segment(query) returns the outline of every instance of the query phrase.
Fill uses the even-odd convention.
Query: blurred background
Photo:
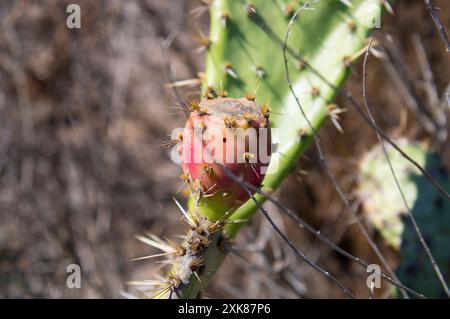
[[[183,80],[196,78],[203,69],[203,54],[198,53],[195,37],[199,32],[208,33],[208,13],[204,2],[197,0],[161,1],[157,0],[41,1],[1,0],[0,8],[0,298],[120,298],[121,291],[130,291],[125,282],[130,280],[153,279],[158,273],[158,262],[129,260],[154,252],[135,239],[135,235],[149,232],[172,239],[186,228],[171,197],[175,194],[182,200],[180,168],[170,161],[169,151],[160,145],[169,140],[172,129],[183,126],[185,118],[173,93],[167,86],[171,79]],[[450,82],[450,59],[422,0],[398,0],[394,7],[395,15],[387,15],[377,37],[391,58],[371,58],[368,67],[368,92],[378,124],[392,136],[408,136],[430,143],[449,162],[447,142],[438,138],[447,127],[434,130],[424,127],[420,112],[410,110],[412,96],[419,106],[443,103],[441,99]],[[263,219],[256,217],[237,239],[236,247],[243,253],[239,257],[231,255],[204,297],[236,298],[286,298],[341,297],[342,293],[322,276],[294,258]],[[316,151],[312,148],[299,161],[297,170],[289,177],[276,195],[303,218],[354,255],[373,262],[377,261],[320,165]],[[329,122],[321,132],[324,149],[341,184],[350,195],[354,194],[358,176],[356,170],[359,158],[377,142],[376,135],[342,99],[336,104],[349,110],[342,115],[342,134]],[[267,205],[277,222],[303,252],[333,273],[362,298],[366,298],[365,271],[332,251],[298,229],[286,223],[275,207]],[[439,101],[431,101],[421,83],[424,76],[418,49],[422,43],[435,81]],[[362,102],[362,65],[356,64],[346,86]],[[81,289],[69,289],[66,285],[66,265],[76,263],[82,271]],[[66,8],[72,2],[81,6],[81,29],[68,29]],[[442,22],[450,28],[450,9],[446,0],[435,0]],[[391,263],[395,264],[394,255],[370,228],[371,233]],[[199,95],[199,86],[182,88],[182,97],[190,98]],[[402,81],[412,94],[399,90]]]

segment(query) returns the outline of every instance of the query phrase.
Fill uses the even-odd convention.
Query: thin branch
[[[416,53],[422,72],[424,80],[424,85],[428,98],[428,106],[432,115],[432,119],[436,128],[436,132],[435,134],[436,138],[441,145],[441,146],[446,144],[448,132],[447,123],[447,118],[444,111],[440,106],[440,101],[438,91],[427,55],[423,44],[418,34],[415,34],[412,39],[416,49]]]
[[[320,160],[341,199],[350,210],[358,225],[361,231],[371,247],[378,257],[390,275],[399,281],[395,274],[386,260],[375,243],[370,237],[367,231],[358,218],[356,209],[350,204],[348,199],[343,190],[339,184],[335,175],[330,168],[326,158],[321,147],[321,139],[313,125],[312,125],[303,108],[293,88],[289,71],[287,54],[286,52],[287,44],[291,29],[299,14],[303,11],[303,7],[295,12],[290,21],[286,32],[283,46],[283,50],[284,63],[286,78],[289,88],[303,116],[313,133],[313,137],[317,151],[318,151]],[[407,297],[406,292],[403,296]]]
[[[407,105],[415,115],[420,124],[429,134],[434,136],[437,135],[438,127],[435,122],[432,114],[425,104],[419,101],[419,95],[413,83],[416,79],[411,74],[411,72],[404,61],[399,48],[393,40],[391,36],[388,35],[385,37],[386,41],[386,53],[381,59],[385,68],[399,93],[403,98]]]
[[[295,296],[302,298],[304,296],[300,294],[296,291],[292,289],[292,292],[286,291],[286,287],[282,287],[273,280],[269,279],[268,281],[268,274],[264,267],[253,263],[237,251],[231,247],[225,247],[227,251],[241,260],[244,263],[238,262],[235,263],[242,268],[248,273],[252,276],[256,277],[262,283],[269,288],[273,290],[282,298],[291,298]]]
[[[311,226],[279,201],[268,193],[236,176],[233,172],[224,166],[223,167],[227,176],[236,182],[242,187],[244,187],[263,196],[284,212],[302,228],[304,228],[315,237],[329,246],[338,253],[347,258],[355,262],[366,269],[369,264],[360,258],[353,255],[340,247]],[[378,274],[385,280],[401,289],[403,289],[412,294],[420,298],[425,298],[425,296],[406,286],[395,280],[383,273],[375,272]]]
[[[251,191],[241,182],[240,185],[248,194],[251,197],[255,204],[268,221],[270,225],[275,231],[288,245],[292,249],[296,255],[304,261],[311,267],[318,271],[318,272],[322,274],[332,281],[347,295],[352,298],[354,298],[354,294],[347,288],[335,277],[327,271],[323,269],[308,259],[303,253],[299,251],[287,237],[283,233],[273,221],[269,215],[267,211],[258,201],[253,195]]]
[[[438,30],[446,48],[446,52],[450,52],[450,42],[447,34],[444,27],[441,22],[434,6],[433,5],[431,0],[424,0],[427,8]]]
[[[431,264],[448,297],[450,297],[450,292],[441,271],[436,262],[428,246],[425,241],[414,216],[408,204],[404,193],[399,183],[398,179],[387,151],[385,145],[382,140],[381,136],[376,132],[377,137],[381,145],[392,175],[393,176],[398,190],[401,196],[408,215],[413,225],[415,231],[423,248],[424,249]],[[372,38],[366,51],[363,66],[363,96],[365,108],[368,115],[371,121],[375,124],[375,120],[372,115],[369,105],[366,87],[367,68],[367,64],[369,53],[370,48],[372,47],[373,39]]]

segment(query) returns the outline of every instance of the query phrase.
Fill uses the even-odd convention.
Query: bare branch
[[[450,52],[450,42],[447,34],[444,27],[441,22],[434,6],[433,5],[431,0],[424,0],[427,8],[438,30],[443,41],[447,51]]]
[[[396,174],[389,156],[387,152],[386,147],[379,133],[376,132],[377,137],[382,147],[384,154],[389,165],[390,170],[394,179],[398,190],[401,196],[409,217],[413,225],[415,231],[418,237],[420,242],[423,247],[432,266],[448,297],[450,297],[450,291],[446,283],[441,271],[436,262],[430,250],[423,237],[422,233],[410,208],[408,204],[404,193],[400,185]],[[367,63],[370,49],[372,45],[373,39],[371,39],[370,43],[365,55],[363,67],[363,96],[365,108],[368,115],[371,121],[375,124],[375,119],[374,119],[370,110],[366,88],[367,67]]]

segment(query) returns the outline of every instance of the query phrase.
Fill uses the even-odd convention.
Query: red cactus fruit
[[[226,98],[206,99],[199,103],[194,102],[191,106],[192,110],[184,128],[181,155],[183,171],[197,205],[207,206],[211,208],[207,217],[214,219],[221,217],[226,212],[238,207],[250,198],[248,193],[235,181],[227,176],[226,169],[255,186],[259,187],[265,175],[271,154],[271,139],[268,108],[266,106],[260,107],[251,98]]]

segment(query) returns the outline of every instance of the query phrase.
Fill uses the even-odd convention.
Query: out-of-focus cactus
[[[359,195],[363,203],[365,216],[378,231],[390,246],[397,251],[400,259],[396,272],[403,284],[431,298],[437,298],[446,296],[425,253],[409,218],[403,200],[392,175],[388,162],[380,145],[364,156],[360,164],[361,174]],[[450,271],[450,202],[443,199],[440,193],[404,158],[392,148],[388,148],[388,154],[395,172],[408,204],[445,278],[449,278]],[[397,143],[402,149],[423,167],[448,191],[450,190],[450,180],[439,156],[428,151],[425,145],[402,139]]]
[[[270,118],[274,146],[268,173],[263,180],[262,188],[269,193],[277,188],[288,174],[294,169],[297,160],[311,142],[313,133],[290,91],[286,80],[285,63],[282,49],[285,36],[292,15],[308,2],[308,7],[293,24],[287,46],[287,63],[293,88],[301,101],[302,107],[314,129],[318,130],[329,115],[336,121],[339,111],[332,102],[336,94],[332,86],[339,87],[343,83],[351,64],[360,54],[365,45],[368,32],[375,26],[381,15],[383,2],[378,0],[355,0],[350,2],[337,0],[315,1],[267,0],[211,0],[210,5],[211,24],[209,38],[202,36],[200,40],[206,52],[206,66],[203,89],[203,99],[219,99],[225,95],[234,98],[245,97],[264,107],[264,111]],[[249,200],[239,207],[234,207],[231,216],[223,215],[230,205],[221,205],[221,199],[215,196],[200,198],[197,191],[192,194],[185,217],[190,220],[191,228],[182,249],[172,249],[173,253],[168,254],[172,267],[158,297],[196,298],[207,285],[227,254],[225,248],[245,223],[236,221],[249,220],[257,210],[257,206],[253,200]],[[327,83],[311,70],[310,66],[325,78]],[[255,194],[255,199],[260,202],[265,201],[262,196]]]

